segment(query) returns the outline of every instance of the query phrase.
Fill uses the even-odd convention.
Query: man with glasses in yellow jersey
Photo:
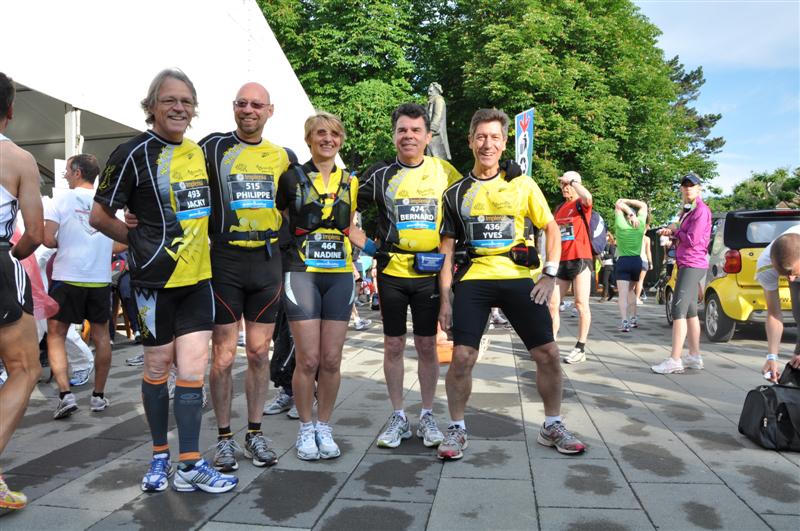
[[[469,142],[475,161],[470,175],[445,190],[441,250],[446,258],[439,277],[441,295],[439,321],[444,330],[452,329],[455,348],[446,379],[446,387],[451,423],[437,452],[440,459],[460,459],[468,443],[464,414],[471,391],[471,371],[477,361],[480,341],[492,307],[500,307],[536,363],[536,384],[544,405],[545,421],[536,440],[565,454],[582,453],[586,447],[564,425],[560,416],[562,381],[558,348],[554,340],[548,304],[553,293],[561,248],[558,228],[540,188],[514,165],[499,166],[500,158],[506,147],[509,119],[505,113],[496,109],[481,109],[474,114],[470,125]],[[538,265],[538,254],[524,240],[525,217],[546,234],[547,247],[542,279],[534,284],[529,269]],[[453,279],[454,256],[457,250],[458,280]]]
[[[200,490],[213,493],[227,492],[238,484],[236,477],[219,473],[202,459],[199,449],[199,437],[202,414],[202,387],[208,360],[208,346],[214,322],[214,299],[210,281],[211,266],[208,242],[208,219],[211,209],[209,184],[202,149],[183,136],[196,112],[197,95],[191,80],[179,69],[166,69],[155,76],[141,105],[152,128],[121,145],[112,154],[100,179],[89,223],[114,240],[129,245],[131,281],[136,297],[144,349],[143,404],[153,440],[153,458],[141,484],[143,492],[165,491],[174,472],[173,489],[185,492]],[[173,472],[167,438],[169,408],[168,377],[173,361],[177,366],[174,406],[180,450],[179,467]],[[125,206],[139,221],[132,229],[115,217],[115,211]]]
[[[263,129],[275,110],[268,91],[261,84],[250,82],[240,88],[232,105],[236,129],[227,133],[213,133],[199,142],[205,156],[211,189],[211,212],[209,230],[211,241],[211,262],[216,309],[212,340],[213,352],[210,386],[218,427],[218,437],[214,465],[219,471],[228,472],[238,469],[235,452],[241,449],[231,431],[232,367],[236,355],[239,323],[243,315],[245,320],[247,367],[245,382],[248,423],[243,450],[245,457],[258,467],[271,466],[277,462],[277,455],[262,433],[261,422],[269,384],[269,347],[275,325],[282,286],[282,267],[277,234],[281,226],[281,214],[274,206],[279,176],[287,170],[294,154],[262,138]]]
[[[358,205],[377,204],[377,237],[380,243],[377,256],[378,272],[377,279],[384,332],[384,372],[393,412],[377,441],[378,447],[397,448],[403,440],[412,437],[411,428],[403,407],[403,381],[407,310],[411,307],[414,341],[418,358],[418,374],[422,403],[417,435],[427,447],[436,447],[444,439],[432,411],[439,371],[436,347],[438,300],[437,274],[443,263],[439,252],[439,230],[442,218],[442,193],[447,186],[460,179],[461,175],[446,161],[425,155],[425,149],[432,139],[430,120],[424,108],[418,104],[409,103],[398,106],[392,114],[393,136],[397,154],[396,158],[375,164],[364,173],[358,196]]]

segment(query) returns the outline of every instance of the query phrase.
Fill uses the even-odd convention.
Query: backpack
[[[593,209],[590,218],[588,222],[583,214],[583,210],[580,199],[576,201],[576,207],[583,222],[590,240],[592,254],[595,256],[603,255],[602,254],[607,242],[607,227],[605,222],[601,215]],[[565,203],[561,203],[556,209],[557,212]]]
[[[763,448],[781,451],[800,451],[800,371],[787,364],[779,383],[774,385],[762,385],[747,393],[738,425],[739,432]]]

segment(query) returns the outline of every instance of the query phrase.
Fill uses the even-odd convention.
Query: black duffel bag
[[[748,392],[739,421],[738,431],[763,448],[784,451],[800,451],[800,371],[787,364],[778,384],[761,386]]]

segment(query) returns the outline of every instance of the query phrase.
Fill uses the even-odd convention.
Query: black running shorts
[[[589,267],[590,272],[594,270],[594,261],[591,259],[582,259],[567,260],[561,261],[556,275],[558,279],[565,280],[573,280],[582,272]]]
[[[377,278],[384,335],[391,337],[404,336],[407,332],[407,310],[411,308],[412,325],[414,335],[424,337],[436,336],[440,300],[438,286],[438,277],[406,278],[392,276],[379,272]]]
[[[59,305],[59,310],[51,319],[64,323],[81,324],[85,319],[91,323],[107,323],[110,318],[111,292],[110,285],[99,287],[85,287],[72,285],[58,280],[53,280],[50,286],[49,294]]]
[[[223,244],[216,244],[212,247],[211,254],[212,280],[216,306],[215,324],[224,325],[238,322],[244,314],[245,320],[260,323],[275,323],[280,298],[282,282],[282,268],[280,252],[277,245],[272,246],[273,254],[269,259],[264,248],[238,248]]]
[[[534,303],[529,296],[535,284],[531,278],[501,280],[467,280],[456,283],[454,287],[453,314],[453,337],[455,345],[464,345],[478,349],[492,308],[497,306],[501,309],[528,350],[554,341],[551,317],[548,306]]]
[[[335,273],[293,272],[285,272],[283,300],[285,312],[289,321],[297,321],[317,319],[339,321],[349,321],[355,296],[355,286],[353,274],[349,272]]]
[[[19,320],[23,312],[33,314],[33,303],[30,282],[21,263],[11,256],[9,249],[0,249],[0,326],[13,323]]]
[[[134,294],[137,304],[140,329],[144,346],[158,346],[170,343],[178,336],[200,331],[213,331],[215,304],[210,280],[204,280],[194,285],[174,288],[148,288],[134,287]]]

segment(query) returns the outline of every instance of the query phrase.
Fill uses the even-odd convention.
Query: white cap
[[[581,176],[578,172],[574,171],[566,171],[562,176],[562,178],[567,177],[571,181],[573,180],[579,183],[581,183]]]

